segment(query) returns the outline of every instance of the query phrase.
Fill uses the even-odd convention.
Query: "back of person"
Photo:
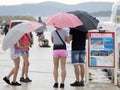
[[[72,38],[72,50],[85,50],[86,40],[86,36],[87,32],[81,31],[74,28],[71,28],[70,31],[70,35],[74,36]],[[81,26],[80,29],[87,29],[83,26]]]
[[[86,52],[85,48],[86,44],[86,40],[87,32],[86,28],[84,26],[80,26],[78,31],[76,28],[71,28],[70,31],[70,38],[72,41],[72,46],[71,57],[71,61],[74,66],[74,70],[75,76],[76,79],[74,83],[70,84],[70,86],[84,86],[84,73],[85,69],[84,71],[84,65]]]
[[[56,30],[54,30],[54,32],[53,30],[51,35],[53,38],[54,44],[58,45],[62,45],[63,43],[60,39],[56,32]],[[63,41],[66,42],[65,40],[67,35],[67,32],[63,30],[57,30],[57,31],[60,35]]]
[[[54,78],[54,80],[55,82],[53,86],[54,88],[58,88],[58,76],[59,74],[58,73],[59,61],[61,65],[60,64],[61,70],[61,79],[60,88],[64,88],[64,83],[66,76],[66,59],[67,55],[66,44],[65,42],[67,41],[67,32],[64,30],[60,28],[56,27],[55,26],[56,30],[52,31],[51,36],[52,41],[54,45],[53,48],[53,59],[54,67],[53,72],[54,76],[53,74]]]
[[[26,34],[24,35],[23,36],[21,39],[24,44],[29,44],[29,40]]]
[[[20,41],[20,45],[24,47],[25,48],[21,48],[21,50],[29,50],[30,45],[31,45],[28,37],[27,34],[25,34],[21,37]]]

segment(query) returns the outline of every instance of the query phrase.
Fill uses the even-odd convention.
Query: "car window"
[[[18,24],[23,23],[21,22],[12,22],[12,27]]]

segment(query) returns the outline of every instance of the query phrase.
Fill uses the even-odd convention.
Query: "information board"
[[[103,67],[114,68],[115,66],[115,36],[114,32],[89,32],[88,35],[89,35],[88,44],[88,67]]]

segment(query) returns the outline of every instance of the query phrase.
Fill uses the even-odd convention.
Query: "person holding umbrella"
[[[52,43],[54,44],[53,49],[53,59],[54,67],[53,72],[54,80],[55,82],[53,86],[54,88],[58,88],[58,74],[59,62],[60,60],[61,66],[61,81],[60,88],[64,88],[64,83],[66,75],[66,56],[67,58],[66,44],[64,43],[68,42],[69,43],[67,32],[61,28],[56,27],[55,26],[56,30],[52,31],[51,36]]]
[[[19,48],[20,50],[21,46],[19,46],[19,40],[15,45],[10,48],[11,53],[11,57],[14,63],[14,67],[13,68],[8,74],[8,75],[3,78],[3,79],[7,84],[15,86],[21,86],[21,84],[16,81],[17,76],[19,68],[20,58],[20,53]],[[13,75],[13,79],[12,83],[9,81],[11,80],[9,80],[12,75]]]
[[[79,25],[79,30],[78,30],[75,28],[70,28],[70,40],[72,40],[72,42],[71,46],[72,44],[71,48],[72,52],[71,50],[71,56],[72,64],[74,65],[74,69],[75,77],[76,79],[74,83],[70,84],[72,86],[84,86],[84,72],[85,72],[84,68],[85,54],[86,39],[87,31],[85,27],[83,26],[85,25],[81,25],[80,27]]]
[[[21,53],[20,53],[24,61],[23,64],[22,72],[20,80],[22,82],[27,82],[25,83],[29,82],[33,82],[32,81],[28,76],[29,62],[29,49],[31,46],[33,42],[33,40],[31,36],[30,37],[30,33],[26,33],[21,37],[20,41],[20,45],[24,47],[20,49]]]
[[[22,74],[22,78],[21,76],[20,81],[25,82],[31,82],[31,81],[28,77],[28,69],[29,65],[28,56],[29,58],[28,51],[31,44],[30,42],[32,42],[32,38],[31,40],[30,35],[28,32],[28,34],[24,34],[12,48],[11,46],[11,58],[13,59],[15,66],[10,72],[10,73],[2,79],[8,84],[15,86],[20,86],[21,84],[17,82],[16,81],[18,70],[19,70],[20,56],[22,56],[24,60],[23,65]],[[13,80],[11,84],[9,79],[13,74]],[[26,78],[25,79],[23,78],[25,74]]]

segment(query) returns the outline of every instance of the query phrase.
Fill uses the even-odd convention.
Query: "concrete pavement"
[[[10,54],[8,49],[6,52],[2,51],[1,47],[1,43],[0,44],[0,90],[61,90],[60,88],[56,89],[55,89],[52,87],[54,83],[53,76],[53,69],[52,52],[52,47],[48,48],[42,48],[38,46],[37,37],[34,33],[34,44],[30,51],[30,61],[29,76],[32,80],[32,82],[30,83],[22,83],[22,86],[11,86],[6,84],[2,79],[10,70],[13,66],[13,63],[10,57]],[[112,83],[111,83],[108,81],[107,83],[101,80],[100,80],[101,82],[98,81],[98,79],[96,79],[96,82],[88,83],[90,84],[83,86],[85,87],[72,87],[71,88],[70,83],[74,82],[75,79],[74,74],[74,70],[72,64],[70,62],[70,58],[68,58],[67,61],[67,67],[66,65],[67,70],[67,74],[65,83],[65,87],[64,90],[94,90],[92,89],[98,90],[102,90],[100,89],[107,90],[119,90],[119,88]],[[22,61],[24,60],[21,60],[20,67],[17,80],[19,81],[19,80],[21,73]],[[45,34],[46,38],[50,40],[50,34],[49,32],[45,32]],[[2,42],[4,36],[3,34],[0,38],[1,42]],[[92,71],[99,75],[100,72]],[[51,42],[50,43],[49,41],[50,45],[52,45]],[[59,78],[60,80],[60,76],[59,74]]]

